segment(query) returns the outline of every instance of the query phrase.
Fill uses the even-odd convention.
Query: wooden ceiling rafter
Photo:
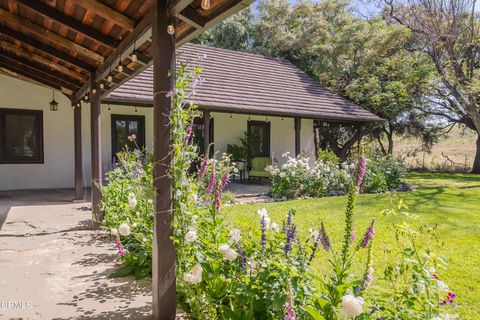
[[[71,17],[66,15],[55,9],[38,1],[24,0],[14,0],[19,4],[37,13],[46,19],[53,21],[94,41],[111,49],[113,49],[117,46],[118,42],[116,39],[104,34],[96,29],[85,24]]]
[[[2,67],[31,78],[37,81],[42,81],[45,83],[52,84],[56,86],[61,88],[65,88],[71,91],[71,92],[75,91],[78,87],[69,83],[64,82],[63,80],[59,80],[48,72],[43,72],[36,68],[28,64],[22,64],[21,60],[7,57],[3,51],[0,55],[2,57],[1,62]]]
[[[106,21],[111,21],[123,28],[129,31],[133,30],[135,26],[135,21],[112,8],[96,0],[75,0],[74,3],[78,6],[82,7],[88,11],[93,11],[97,15],[103,17]],[[73,0],[66,0],[71,1]]]
[[[66,67],[56,63],[53,61],[44,57],[38,55],[27,50],[5,41],[0,41],[0,52],[8,52],[13,55],[25,61],[31,61],[40,65],[42,65],[46,68],[50,69],[53,72],[58,72],[62,76],[69,78],[74,79],[81,83],[86,80],[86,77]]]
[[[39,41],[34,38],[29,37],[21,33],[15,31],[8,27],[4,25],[0,25],[0,36],[5,35],[12,39],[16,40],[38,51],[42,52],[58,59],[75,67],[85,71],[89,73],[95,70],[94,66],[89,64],[62,51],[60,51],[55,48],[45,44]]]
[[[34,34],[35,36],[56,44],[67,50],[72,50],[76,52],[80,55],[86,58],[94,61],[98,64],[102,64],[104,57],[101,55],[83,46],[44,27],[37,25],[30,21],[1,8],[0,9],[0,21],[2,21],[10,26],[12,25],[17,27],[19,32],[26,34]]]

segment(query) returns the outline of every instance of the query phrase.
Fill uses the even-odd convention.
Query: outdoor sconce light
[[[211,4],[210,0],[202,0],[201,3],[201,5],[202,9],[206,10],[210,9]]]
[[[52,91],[53,95],[53,98],[51,102],[50,100],[50,110],[53,111],[58,111],[58,104],[59,106],[58,102],[55,101],[54,92],[55,91]]]
[[[135,51],[131,54],[130,58],[132,62],[136,62],[137,60],[138,59],[136,54]]]

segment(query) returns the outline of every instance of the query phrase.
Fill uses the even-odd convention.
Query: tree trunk
[[[474,174],[480,174],[480,133],[477,132],[478,137],[477,135],[476,148],[476,154],[473,166],[471,173]]]

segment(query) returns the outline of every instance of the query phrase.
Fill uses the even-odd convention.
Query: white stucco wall
[[[0,75],[0,108],[30,109],[43,110],[44,148],[44,164],[0,164],[0,190],[7,190],[41,188],[72,188],[74,184],[74,118],[73,111],[67,98],[58,92],[54,96],[59,103],[59,111],[53,112],[49,110],[49,103],[52,98],[52,90],[41,86],[31,84],[23,81]],[[151,148],[153,143],[153,110],[149,108],[136,108],[132,107],[102,104],[102,126],[101,130],[102,142],[102,161],[104,170],[110,168],[112,156],[111,151],[111,114],[120,114],[145,115],[146,146]],[[214,135],[215,151],[225,152],[228,144],[240,144],[239,139],[247,129],[248,115],[229,114],[212,112],[211,115],[214,119]],[[287,151],[294,155],[294,122],[292,118],[268,117],[271,122],[271,152],[277,160],[282,161],[281,155]],[[88,104],[82,104],[82,138],[84,183],[89,186],[91,174],[90,159],[90,114]],[[302,119],[301,136],[301,150],[306,153],[313,159],[314,150],[312,120]],[[250,116],[252,120],[267,120],[265,116]]]
[[[53,113],[49,109],[49,103],[52,99],[52,90],[8,77],[0,74],[0,108],[30,109],[43,110],[44,152],[44,164],[0,164],[0,190],[27,188],[44,188],[45,186],[55,188],[72,187],[74,180],[73,163],[74,159],[73,148],[73,111],[68,100],[61,94],[57,92],[54,97],[59,104],[59,111]]]

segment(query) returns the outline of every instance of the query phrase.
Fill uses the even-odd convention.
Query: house
[[[205,115],[209,116],[208,140],[217,152],[227,152],[227,144],[239,144],[244,132],[256,132],[253,142],[253,156],[273,157],[281,161],[281,155],[288,151],[292,154],[305,153],[314,159],[314,120],[320,120],[330,122],[361,123],[378,122],[379,118],[355,104],[325,89],[286,60],[187,43],[178,50],[178,60],[201,66],[204,81],[193,98]],[[1,125],[0,146],[0,190],[39,188],[68,188],[74,186],[74,153],[73,110],[67,98],[44,87],[4,76],[0,76],[0,121]],[[111,168],[112,157],[128,143],[127,136],[136,133],[138,145],[150,148],[153,142],[153,113],[152,106],[153,72],[151,67],[119,86],[103,99],[101,109],[102,172]],[[89,135],[90,129],[89,121],[82,121],[83,180],[87,186],[91,180],[90,151]],[[204,117],[195,120],[195,125],[198,141],[204,139]],[[49,102],[53,99],[59,103],[58,111],[50,111]],[[89,109],[86,105],[81,107],[83,119],[89,119]]]

